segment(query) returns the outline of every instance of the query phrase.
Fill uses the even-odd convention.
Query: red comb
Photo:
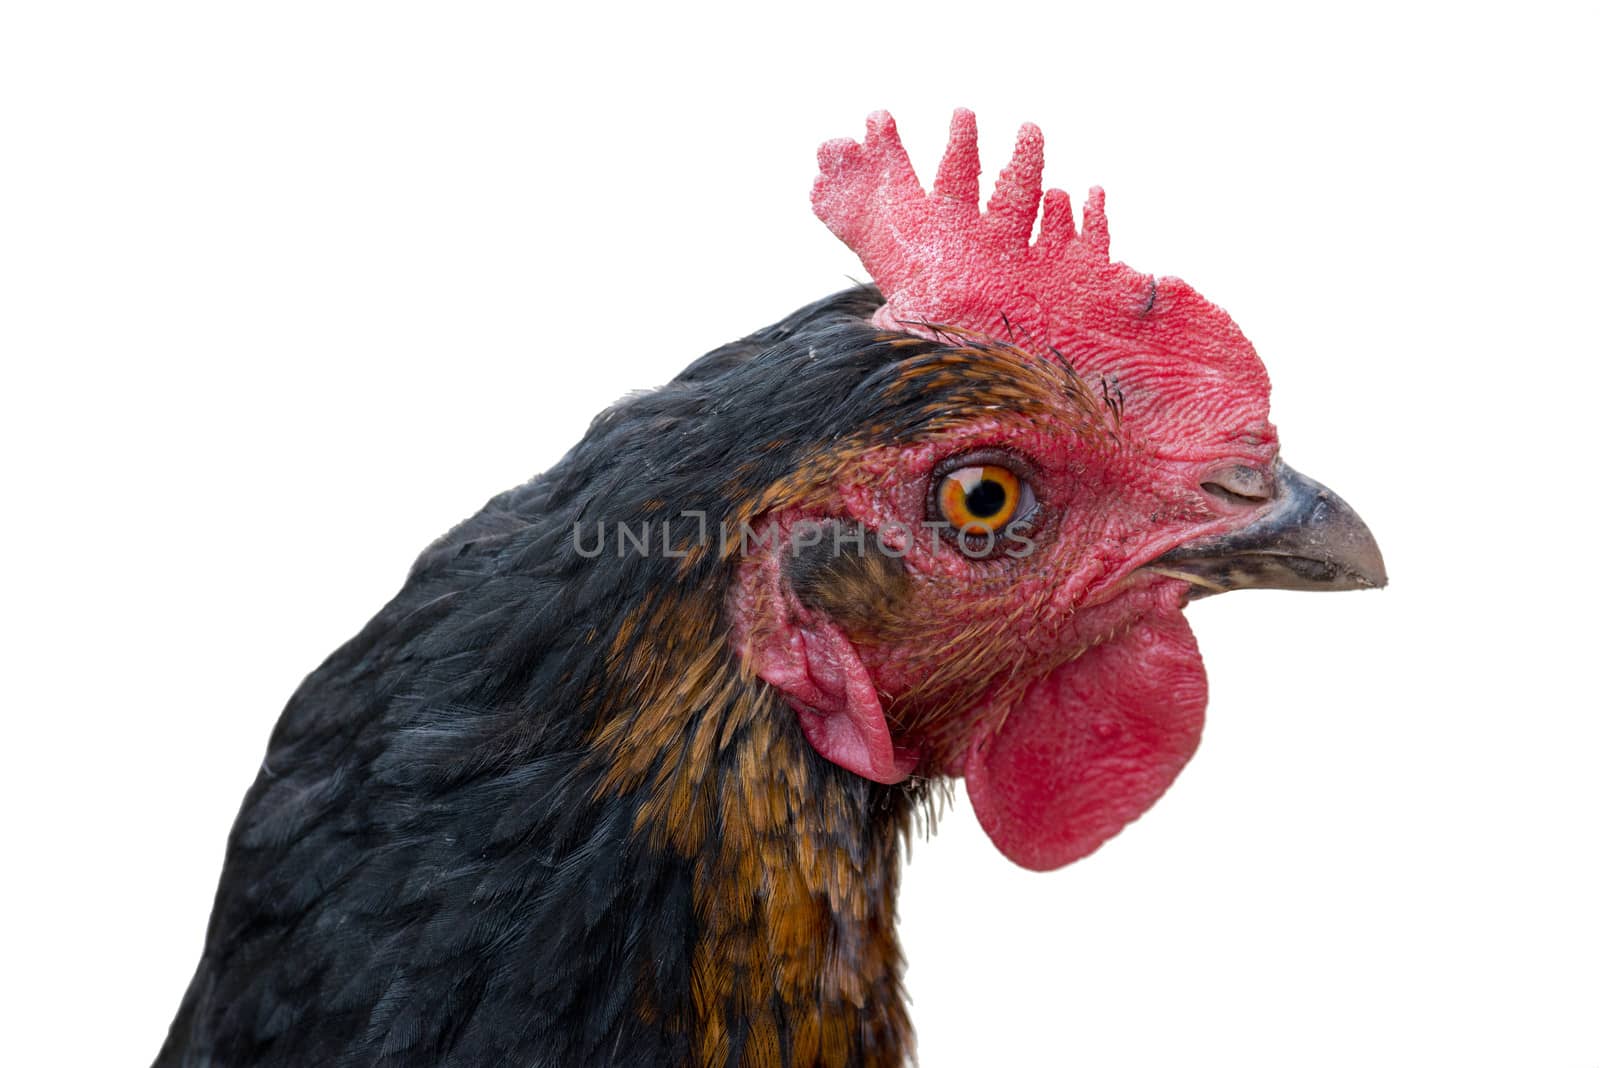
[[[932,326],[953,326],[1012,341],[1030,349],[1054,348],[1078,370],[1136,374],[1144,352],[1160,351],[1249,380],[1238,384],[1265,388],[1265,374],[1252,348],[1228,316],[1177,279],[1158,279],[1110,261],[1103,192],[1092,187],[1078,231],[1067,193],[1054,189],[1042,194],[1043,136],[1036,125],[1022,126],[1011,161],[1000,174],[985,211],[979,209],[979,161],[974,113],[958,108],[931,194],[923,190],[887,112],[869,116],[864,141],[834,140],[821,145],[812,201],[817,216],[858,255],[886,299],[874,321],[882,327],[929,333]]]

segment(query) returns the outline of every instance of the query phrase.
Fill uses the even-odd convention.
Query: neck
[[[843,774],[816,758],[795,730],[779,730],[769,722],[753,728],[732,754],[736,771],[718,786],[720,810],[711,832],[716,841],[700,855],[695,868],[696,912],[702,928],[693,962],[697,1051],[704,1064],[747,1063],[736,1054],[742,1044],[749,1062],[782,1062],[776,1052],[787,1048],[791,1064],[902,1065],[911,1035],[900,983],[901,957],[894,927],[901,829],[908,815],[903,796]]]
[[[634,828],[652,849],[685,860],[691,873],[695,930],[687,997],[667,1013],[671,1025],[682,1028],[698,1065],[902,1065],[909,1055],[911,1033],[900,982],[901,956],[894,929],[900,841],[908,834],[915,802],[911,790],[872,783],[819,758],[802,736],[794,715],[763,682],[741,675],[720,646],[695,657],[656,648],[628,660],[648,673],[658,664],[690,665],[655,691],[667,699],[635,704],[633,714],[612,718],[599,733],[594,751],[609,760],[604,786],[641,798]]]

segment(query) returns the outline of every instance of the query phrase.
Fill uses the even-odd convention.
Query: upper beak
[[[1176,547],[1149,565],[1152,570],[1191,582],[1193,598],[1247,587],[1305,590],[1338,590],[1376,588],[1386,585],[1387,578],[1382,556],[1374,537],[1356,512],[1332,491],[1279,461],[1275,465],[1276,490],[1266,511],[1247,526],[1229,534],[1201,539]]]

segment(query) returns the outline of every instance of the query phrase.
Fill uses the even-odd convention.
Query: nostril
[[[1259,469],[1243,465],[1235,465],[1215,472],[1200,485],[1204,491],[1223,502],[1236,507],[1251,507],[1258,506],[1272,498],[1274,489],[1271,478]]]

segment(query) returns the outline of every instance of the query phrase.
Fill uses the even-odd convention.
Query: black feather
[[[689,860],[652,847],[634,831],[642,794],[599,790],[600,769],[586,757],[618,622],[652,590],[674,587],[726,588],[726,566],[709,553],[687,572],[659,554],[583,558],[571,538],[574,525],[649,519],[654,501],[705,512],[713,531],[738,505],[809,456],[865,426],[905,421],[924,399],[885,390],[900,360],[938,348],[934,341],[896,347],[867,321],[881,299],[865,287],[821,301],[760,332],[701,357],[665,388],[626,400],[597,417],[582,442],[546,474],[501,495],[425,550],[394,600],[304,681],[283,712],[232,832],[202,956],[157,1065],[637,1065],[682,1063],[691,1055],[684,1029],[665,1022],[686,1017],[697,925]],[[905,808],[900,795],[816,760],[812,776],[834,778],[860,813],[858,835],[841,845],[855,858],[884,847]]]

